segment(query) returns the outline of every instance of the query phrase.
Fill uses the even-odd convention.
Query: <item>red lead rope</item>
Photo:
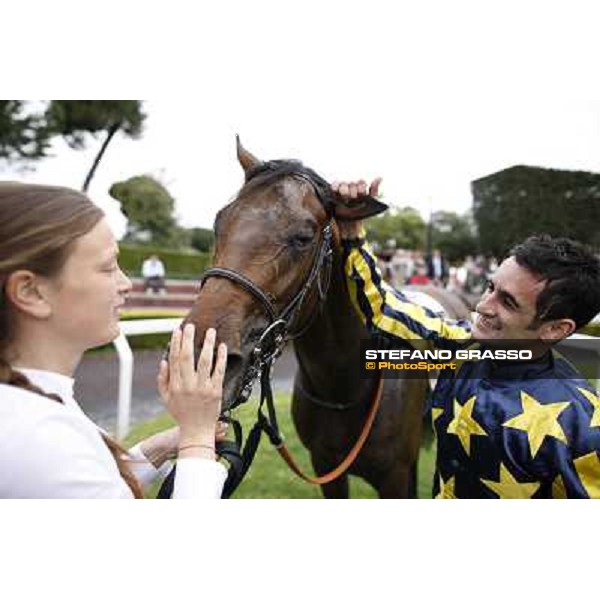
[[[305,474],[297,464],[287,448],[284,442],[276,447],[279,453],[293,472],[308,483],[320,485],[329,483],[342,475],[352,464],[361,450],[370,432],[377,412],[379,407],[382,393],[383,383],[383,378],[380,370],[377,384],[374,389],[371,407],[363,428],[356,442],[344,460],[335,469],[324,475],[316,477],[312,477]]]

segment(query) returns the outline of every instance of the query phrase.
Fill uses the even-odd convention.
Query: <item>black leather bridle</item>
[[[321,238],[314,257],[309,275],[300,289],[284,308],[278,313],[275,304],[275,298],[262,290],[246,276],[229,268],[215,267],[207,270],[202,277],[202,284],[210,277],[220,277],[232,281],[248,292],[261,306],[268,320],[268,325],[262,332],[250,355],[250,361],[242,376],[237,397],[227,409],[233,408],[248,400],[253,385],[267,364],[271,364],[278,358],[286,344],[292,339],[300,336],[306,330],[318,313],[325,299],[331,280],[332,250],[332,223],[330,219],[321,231]],[[305,300],[315,285],[318,296],[317,305],[313,310],[306,325],[298,327],[298,320]]]
[[[307,181],[312,187],[327,213],[327,220],[320,233],[320,238],[307,279],[299,290],[281,311],[277,311],[276,300],[272,295],[264,291],[244,274],[225,267],[212,267],[202,275],[201,284],[210,278],[218,277],[228,279],[248,292],[260,305],[269,322],[262,332],[250,355],[250,360],[243,373],[237,396],[220,418],[234,425],[235,442],[222,442],[217,445],[217,453],[230,463],[229,474],[223,490],[223,497],[229,497],[241,482],[253,459],[260,441],[261,432],[265,432],[276,447],[283,441],[277,424],[270,379],[272,365],[280,355],[287,342],[300,336],[311,324],[323,305],[331,282],[332,268],[333,214],[330,185],[313,171],[294,161],[270,161],[256,166],[246,176],[246,182],[261,174],[286,175]],[[240,424],[230,417],[229,411],[249,399],[254,384],[260,377],[261,393],[256,423],[249,435],[242,453],[242,433]],[[315,285],[319,300],[304,325],[299,327],[298,321],[305,300]],[[158,498],[169,498],[172,492],[175,472],[174,468],[161,487]],[[262,406],[266,401],[268,417],[262,413]]]
[[[209,268],[203,275],[201,283],[212,277],[220,277],[230,280],[244,289],[259,303],[268,319],[268,325],[262,332],[250,355],[250,360],[242,375],[238,395],[227,409],[231,409],[248,400],[254,383],[267,366],[271,366],[281,353],[287,342],[302,335],[317,315],[325,299],[331,280],[333,221],[333,205],[332,192],[329,184],[315,172],[296,161],[276,161],[260,162],[246,173],[246,184],[259,177],[264,176],[275,178],[289,176],[308,182],[327,213],[327,221],[321,231],[319,244],[315,253],[309,274],[305,282],[296,294],[278,314],[273,295],[265,292],[245,275],[234,270],[224,267]],[[318,303],[304,327],[292,331],[305,299],[316,283],[318,297]]]

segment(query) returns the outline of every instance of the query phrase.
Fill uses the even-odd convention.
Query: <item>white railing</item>
[[[120,321],[121,334],[113,342],[117,351],[119,359],[119,382],[117,428],[116,435],[119,440],[123,439],[129,431],[130,423],[134,357],[130,346],[127,337],[135,335],[140,335],[156,333],[171,333],[181,322],[182,318],[167,318],[163,319],[148,319],[128,321]],[[578,348],[590,349],[586,341],[597,338],[582,334],[574,334],[562,343]],[[595,388],[600,385],[600,343],[598,343],[598,350],[595,350],[599,359],[597,365]]]
[[[598,355],[598,361],[596,364],[596,371],[594,379],[594,387],[599,390],[600,386],[600,340],[598,337],[581,334],[573,334],[561,343],[572,347],[594,352]],[[590,347],[589,340],[597,340],[597,344],[598,348]],[[593,322],[596,322],[597,317]]]
[[[116,431],[117,439],[121,440],[129,433],[130,423],[132,390],[134,359],[134,355],[127,339],[128,336],[158,333],[169,333],[179,326],[182,320],[181,318],[166,318],[164,319],[149,319],[125,321],[120,321],[120,336],[113,341],[117,352],[119,360],[118,401],[117,424]]]

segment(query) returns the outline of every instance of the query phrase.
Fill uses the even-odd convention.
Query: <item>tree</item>
[[[580,171],[570,171],[524,166],[514,166],[472,182],[474,214],[479,234],[480,245],[484,253],[502,257],[511,246],[534,234],[546,233],[555,236],[566,236],[600,248],[600,233],[595,225],[600,221],[600,174]]]
[[[98,166],[108,146],[118,130],[133,138],[140,135],[145,118],[140,101],[132,100],[55,100],[48,102],[30,102],[15,100],[1,100],[0,105],[0,158],[11,163],[22,163],[27,164],[47,157],[53,137],[62,136],[71,148],[80,149],[86,146],[88,134],[95,136],[104,132],[105,138],[83,183],[83,192],[87,190]]]
[[[136,100],[53,100],[46,111],[46,118],[49,126],[54,133],[63,136],[67,142],[73,149],[85,148],[86,134],[96,135],[102,133],[106,134],[104,140],[83,183],[82,190],[87,191],[98,166],[108,146],[116,133],[120,131],[134,139],[140,135],[145,116],[141,109],[141,102]]]
[[[470,216],[468,215],[461,216],[453,212],[445,211],[438,211],[432,214],[432,245],[434,249],[438,248],[448,261],[453,263],[464,260],[466,256],[476,254],[478,245],[474,225]]]
[[[10,162],[35,160],[45,157],[50,144],[51,133],[43,115],[27,110],[26,102],[17,100],[0,100],[0,158]]]
[[[203,228],[196,227],[188,230],[190,237],[190,245],[197,250],[201,252],[209,252],[214,243],[214,233],[212,230]]]
[[[180,247],[185,246],[189,240],[187,235],[183,240],[181,235],[182,231],[178,226],[174,214],[174,199],[160,182],[148,175],[134,176],[127,180],[113,184],[109,190],[109,194],[121,203],[121,210],[128,220],[127,231],[125,237],[126,241],[143,242]]]
[[[368,220],[365,225],[370,239],[383,248],[391,246],[408,249],[423,249],[426,231],[426,224],[417,210],[411,207],[392,208],[384,214]]]

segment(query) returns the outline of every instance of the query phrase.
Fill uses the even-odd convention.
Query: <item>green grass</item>
[[[305,482],[292,473],[265,436],[263,435],[256,457],[247,475],[233,496],[235,498],[299,498],[322,498],[320,487]],[[275,395],[279,424],[289,450],[305,473],[313,474],[308,454],[299,440],[291,421],[289,395]],[[422,448],[419,461],[419,477],[418,494],[419,498],[431,498],[431,485],[435,460],[434,444],[428,443]],[[126,446],[132,445],[151,434],[173,425],[171,418],[165,414],[135,427],[125,441]],[[248,434],[255,420],[257,404],[254,399],[235,410],[235,417],[240,420],[245,435]],[[352,498],[378,498],[375,490],[361,479],[350,476],[350,490]],[[148,497],[154,497],[157,489],[149,490]]]

